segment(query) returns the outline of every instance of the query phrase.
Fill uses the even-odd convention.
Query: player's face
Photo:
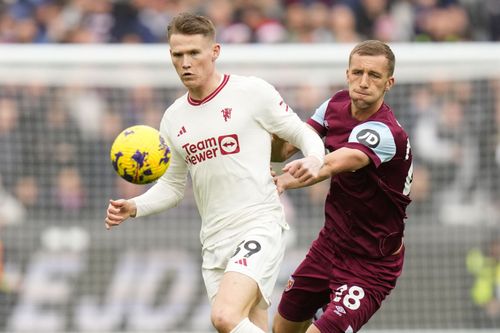
[[[173,34],[170,39],[170,51],[172,62],[183,84],[190,90],[200,89],[206,84],[213,74],[215,70],[215,63],[220,51],[220,45],[215,43],[209,38],[200,35],[195,35]]]
[[[394,77],[388,75],[388,61],[383,55],[377,56],[367,56],[354,54],[351,59],[349,68],[347,70],[347,79],[349,87],[349,92],[355,111],[361,111],[365,110],[374,111],[378,110],[383,101],[384,95],[394,84]]]

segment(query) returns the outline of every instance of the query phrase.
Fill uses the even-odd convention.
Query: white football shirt
[[[167,171],[152,188],[142,195],[133,199],[137,203],[137,217],[156,213],[174,206],[183,198],[188,170],[191,176],[194,195],[202,221],[200,239],[204,247],[229,237],[252,224],[259,224],[274,221],[287,228],[282,206],[270,172],[271,132],[300,148],[305,156],[315,155],[323,162],[324,146],[319,136],[303,122],[285,102],[273,86],[258,78],[233,75],[224,75],[222,82],[214,92],[201,101],[191,99],[187,93],[175,101],[166,111],[161,122],[160,131],[167,141],[172,151],[171,163]]]

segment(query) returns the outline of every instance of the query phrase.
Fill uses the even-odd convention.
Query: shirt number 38
[[[335,302],[341,302],[347,308],[351,310],[356,310],[360,307],[361,303],[361,299],[363,299],[365,295],[364,291],[361,287],[357,286],[353,286],[349,287],[348,285],[344,284],[336,289],[335,293],[334,293],[332,301]]]

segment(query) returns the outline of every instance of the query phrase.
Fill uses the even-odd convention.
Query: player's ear
[[[219,57],[220,53],[220,44],[217,44],[217,43],[213,45],[212,56],[212,61],[214,61]]]
[[[394,77],[390,77],[387,81],[386,83],[385,90],[386,92],[390,90],[394,84],[395,82],[395,81]]]

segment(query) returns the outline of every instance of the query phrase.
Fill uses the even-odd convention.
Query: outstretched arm
[[[353,172],[368,165],[370,161],[369,157],[363,152],[357,149],[346,148],[344,147],[326,155],[324,161],[324,163],[317,176],[305,180],[302,178],[297,178],[294,176],[299,170],[298,160],[286,164],[283,170],[285,173],[275,178],[278,190],[281,194],[285,190],[299,188],[309,186],[317,183],[337,174],[344,172]]]
[[[184,191],[186,184],[187,172],[188,172],[186,163],[170,143],[171,151],[172,152],[170,166],[163,176],[150,188],[142,194],[133,198],[127,199],[110,200],[107,209],[107,215],[105,219],[105,225],[108,230],[113,227],[119,225],[130,217],[140,217],[158,213],[176,206],[184,198]],[[159,129],[168,142],[168,134],[165,129],[165,117]]]

